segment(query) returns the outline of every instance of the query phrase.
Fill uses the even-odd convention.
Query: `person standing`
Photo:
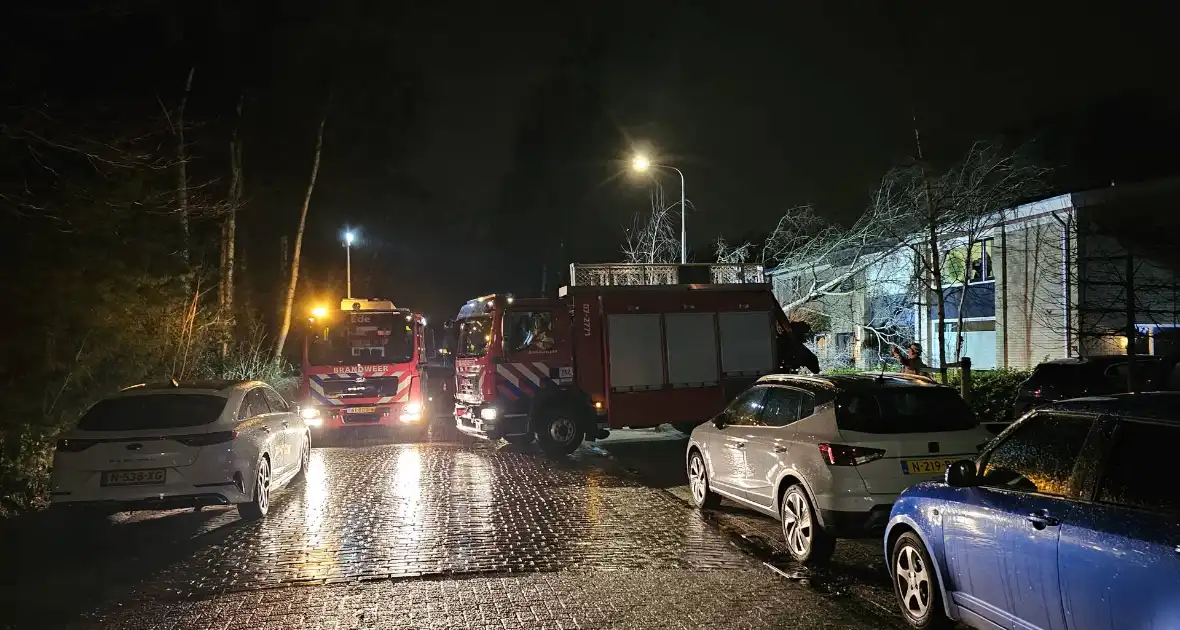
[[[901,373],[920,375],[922,371],[927,368],[921,358],[922,349],[919,343],[915,342],[909,345],[906,357],[902,355],[896,346],[892,350],[892,354],[902,365]]]

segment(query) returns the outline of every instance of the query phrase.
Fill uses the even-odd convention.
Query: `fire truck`
[[[398,433],[418,437],[424,436],[428,426],[426,372],[428,331],[424,317],[383,299],[346,298],[341,301],[339,310],[316,308],[310,318],[303,348],[301,397],[305,402],[300,411],[315,433],[323,435],[345,431]]]
[[[585,282],[560,288],[556,298],[520,298],[504,294],[487,295],[465,303],[454,321],[455,419],[458,430],[472,436],[526,444],[535,439],[545,452],[570,453],[583,441],[608,437],[610,429],[648,427],[670,422],[684,432],[721,412],[730,399],[764,374],[806,366],[818,372],[815,357],[792,336],[790,324],[762,277],[762,268],[751,265],[572,265],[570,277]]]

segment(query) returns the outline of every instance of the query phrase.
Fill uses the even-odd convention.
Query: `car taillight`
[[[885,450],[837,444],[820,443],[818,446],[826,464],[837,466],[858,466],[882,458],[885,454]]]
[[[1038,398],[1042,397],[1043,393],[1042,389],[1041,387],[1037,387],[1036,389],[1031,392],[1031,394],[1034,398]]]
[[[234,440],[239,435],[237,430],[213,432],[210,433],[180,436],[173,438],[177,441],[188,446],[204,446],[222,443]]]
[[[93,440],[77,439],[62,439],[57,441],[56,447],[58,451],[71,452],[80,452],[86,450],[98,442]]]

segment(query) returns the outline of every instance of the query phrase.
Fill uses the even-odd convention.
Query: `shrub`
[[[971,406],[980,421],[984,423],[997,422],[1010,422],[1012,409],[1021,383],[1028,378],[1031,372],[1027,370],[1003,368],[1002,369],[972,371],[971,398]],[[949,384],[955,387],[961,387],[961,374],[957,370],[950,373]]]

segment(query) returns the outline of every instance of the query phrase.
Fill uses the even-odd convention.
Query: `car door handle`
[[[285,428],[289,428],[289,421],[285,420],[282,422],[282,426]]]
[[[270,432],[270,427],[264,424],[259,426],[259,429],[264,432]]]
[[[745,443],[737,442],[733,443],[729,443],[729,448],[737,449],[741,449],[745,447]]]
[[[1042,529],[1049,526],[1056,526],[1060,525],[1060,519],[1049,515],[1043,511],[1039,511],[1028,515],[1027,519],[1038,529]]]
[[[776,445],[773,450],[776,453],[783,453],[787,451],[789,447],[780,445]]]

